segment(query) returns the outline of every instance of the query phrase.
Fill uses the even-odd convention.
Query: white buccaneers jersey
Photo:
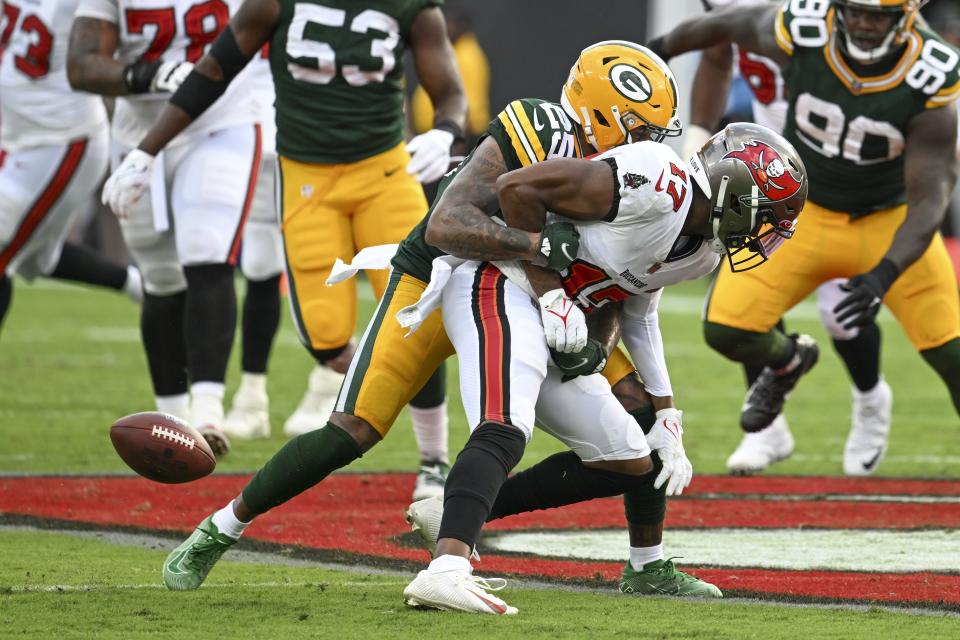
[[[698,278],[713,271],[721,258],[702,237],[681,236],[680,231],[687,217],[693,198],[693,187],[687,166],[668,146],[651,142],[641,142],[612,149],[594,159],[611,165],[616,174],[619,201],[607,221],[575,224],[580,234],[580,248],[576,259],[562,275],[563,286],[569,297],[585,308],[599,307],[611,301],[621,301],[638,294],[653,291],[680,282]]]
[[[79,0],[2,0],[3,10],[0,26],[0,49],[5,50],[0,68],[0,142],[9,153],[31,147],[62,144],[74,138],[90,136],[107,125],[106,112],[100,97],[71,90],[66,77],[66,60],[71,22]]]
[[[757,123],[781,133],[785,125],[788,106],[784,88],[784,82],[779,66],[770,59],[735,47],[737,62],[740,74],[747,81],[752,93],[752,106],[754,119]],[[736,5],[762,4],[764,0],[702,0],[709,9],[716,9]]]
[[[116,57],[126,64],[138,61],[187,61],[196,63],[206,52],[241,4],[241,0],[81,0],[77,16],[104,20],[118,25],[120,41]],[[199,134],[239,124],[257,121],[256,105],[247,84],[248,76],[244,72],[233,81],[225,94],[167,146],[174,146]],[[168,93],[147,94],[118,97],[113,122],[113,133],[116,140],[128,146],[139,144],[170,97]]]
[[[680,234],[692,202],[694,189],[687,165],[666,145],[647,141],[620,146],[596,157],[592,161],[607,162],[614,171],[617,182],[617,202],[605,220],[591,222],[573,221],[549,213],[548,221],[565,220],[574,223],[580,235],[580,245],[577,257],[561,277],[566,294],[584,308],[598,307],[708,274],[718,266],[720,257],[702,237],[687,237]],[[521,267],[517,262],[497,262],[497,266],[514,282],[534,295]]]

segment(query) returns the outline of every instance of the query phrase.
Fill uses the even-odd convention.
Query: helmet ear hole
[[[594,116],[599,124],[606,127],[610,126],[609,122],[606,119],[601,111],[594,109]]]

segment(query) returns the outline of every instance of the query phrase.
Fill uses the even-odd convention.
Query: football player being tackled
[[[337,258],[348,259],[364,247],[399,242],[429,209],[420,182],[436,181],[448,169],[451,145],[460,137],[466,114],[466,103],[442,15],[434,0],[393,0],[366,5],[362,2],[281,2],[277,0],[246,0],[160,113],[155,126],[110,178],[104,192],[120,211],[133,205],[148,185],[152,160],[183,130],[205,120],[247,77],[240,73],[267,42],[276,96],[278,202],[293,316],[301,341],[317,361],[305,399],[284,427],[291,437],[325,425],[353,353],[352,339],[356,322],[356,282],[327,287],[324,282]],[[447,419],[445,403],[445,376],[440,363],[409,400],[422,463],[416,494],[441,495],[447,464]],[[418,76],[436,108],[434,128],[403,145],[403,61],[406,50],[412,52]],[[388,287],[388,273],[371,271],[368,277],[378,299]],[[247,438],[256,432],[233,420],[226,424]]]
[[[606,81],[606,87],[585,80],[588,74],[606,79],[600,48],[575,67],[572,80],[580,80],[592,89],[580,96],[574,120],[568,117],[560,105],[539,100],[514,101],[493,120],[484,139],[458,170],[441,181],[441,193],[427,217],[406,237],[393,261],[393,270],[385,293],[361,341],[329,422],[321,429],[297,437],[275,454],[235,499],[202,522],[191,537],[170,554],[164,566],[164,580],[171,589],[196,589],[252,519],[321,482],[330,472],[348,465],[380,441],[388,432],[403,406],[415,395],[437,363],[454,354],[438,309],[424,317],[418,331],[410,335],[394,319],[398,311],[417,302],[428,285],[435,258],[442,258],[446,253],[426,242],[446,240],[445,249],[468,259],[529,260],[558,271],[569,268],[579,242],[570,224],[553,223],[534,233],[506,227],[490,218],[499,210],[495,180],[509,171],[556,156],[579,157],[594,151],[587,141],[577,113],[595,108],[611,113],[618,106],[628,106]],[[626,564],[621,590],[633,593],[664,593],[678,595],[720,595],[716,588],[679,571],[664,559],[661,545],[666,486],[654,489],[652,476],[646,485],[625,495],[625,509],[631,532],[631,561]],[[615,383],[614,391],[645,429],[651,428],[658,416],[627,358],[617,350],[610,358],[604,374]],[[651,125],[664,130],[672,126],[676,92],[667,66],[649,60],[654,91],[669,108],[650,112],[648,103],[629,103],[629,110],[648,115]],[[614,146],[627,140],[619,125],[593,122],[594,133]],[[445,235],[425,238],[427,223],[435,215]],[[548,249],[568,244],[570,255]]]
[[[686,164],[668,146],[647,140],[614,148],[592,159],[555,159],[506,174],[496,182],[504,219],[510,226],[533,230],[558,217],[575,221],[581,242],[576,261],[559,275],[531,264],[468,261],[457,267],[443,291],[443,324],[459,356],[462,396],[472,434],[450,471],[443,500],[434,559],[404,590],[405,602],[415,606],[498,614],[516,613],[516,609],[486,591],[501,586],[472,574],[469,559],[484,521],[643,488],[654,475],[654,487],[666,486],[668,495],[680,495],[693,473],[684,452],[679,411],[671,407],[661,410],[653,427],[645,431],[618,402],[600,371],[604,360],[600,344],[588,341],[584,312],[621,304],[621,338],[642,373],[669,386],[655,309],[664,287],[712,273],[725,253],[731,271],[745,271],[761,265],[793,232],[807,193],[805,170],[794,148],[779,135],[758,125],[735,123],[716,135]],[[571,447],[507,479],[532,435],[534,423]],[[614,82],[628,73],[622,57],[611,72]],[[567,83],[564,105],[573,103],[576,83]],[[619,115],[628,132],[632,111]]]
[[[734,278],[728,269],[722,269],[708,301],[704,329],[708,344],[731,360],[765,368],[748,392],[739,418],[745,432],[766,430],[782,412],[787,395],[818,360],[818,347],[809,336],[789,337],[775,327],[782,315],[828,279],[844,277],[846,294],[832,310],[844,328],[869,326],[884,303],[902,326],[911,342],[946,384],[955,407],[960,412],[960,307],[954,270],[938,230],[956,180],[956,101],[960,96],[960,54],[916,21],[921,0],[789,0],[773,6],[734,8],[687,21],[650,44],[666,56],[732,42],[775,61],[783,70],[789,107],[783,135],[795,145],[809,170],[810,197],[798,235],[762,269]],[[874,466],[886,449],[886,434],[879,431],[859,445],[863,469]]]

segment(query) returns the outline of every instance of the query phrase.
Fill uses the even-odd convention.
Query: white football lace
[[[471,582],[485,591],[498,591],[504,589],[507,585],[507,581],[502,578],[486,578],[469,574],[466,578],[467,581]]]

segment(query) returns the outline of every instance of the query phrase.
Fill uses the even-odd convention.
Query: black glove
[[[542,231],[540,245],[537,253],[545,259],[548,268],[559,272],[569,267],[576,257],[579,249],[579,233],[573,225],[567,222],[557,222],[546,225]]]
[[[836,316],[836,321],[842,323],[843,328],[850,329],[871,324],[880,309],[883,297],[900,273],[899,268],[889,259],[884,258],[875,268],[866,273],[855,276],[840,286],[850,293],[834,307],[833,312]]]
[[[648,41],[645,46],[659,57],[666,63],[668,63],[671,57],[664,49],[664,36],[658,36]]]
[[[606,364],[607,358],[602,343],[592,338],[588,338],[587,344],[582,350],[572,353],[561,353],[552,349],[550,350],[552,359],[556,365],[563,373],[562,382],[566,382],[578,376],[589,375],[602,371]]]

